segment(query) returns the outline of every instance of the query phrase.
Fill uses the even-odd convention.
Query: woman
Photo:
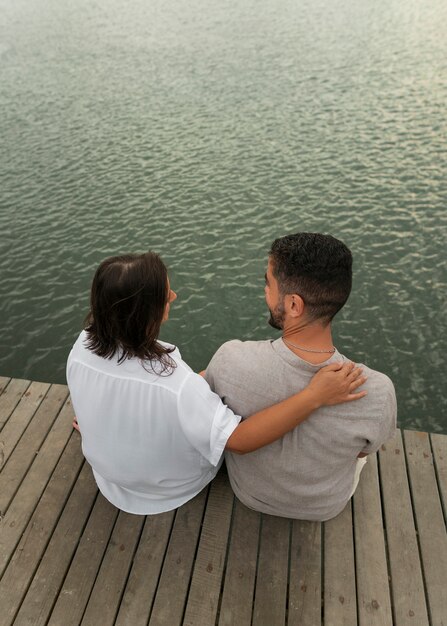
[[[91,288],[91,307],[86,323],[68,358],[67,379],[82,438],[83,454],[91,465],[99,489],[107,499],[120,509],[134,514],[155,514],[178,507],[196,495],[217,474],[224,448],[243,454],[267,445],[292,429],[318,407],[364,397],[365,392],[353,393],[365,380],[353,365],[331,365],[319,371],[306,389],[292,397],[243,421],[221,402],[201,376],[194,373],[182,359],[177,347],[158,340],[161,324],[168,319],[170,305],[177,297],[171,289],[165,265],[157,254],[149,252],[144,254],[113,257],[105,260],[96,271]]]

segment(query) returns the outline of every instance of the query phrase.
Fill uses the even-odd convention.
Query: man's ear
[[[304,307],[305,309],[304,300],[297,294],[289,294],[285,296],[285,306],[286,310],[290,316],[295,318],[302,317],[304,313]]]

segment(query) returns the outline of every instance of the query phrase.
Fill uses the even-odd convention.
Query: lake
[[[87,312],[89,286],[95,268],[104,257],[125,252],[159,251],[169,267],[172,286],[179,293],[161,337],[178,345],[190,366],[201,370],[221,343],[231,338],[260,339],[279,336],[267,324],[263,281],[269,245],[276,237],[301,230],[330,233],[346,242],[354,254],[354,287],[349,302],[334,321],[335,345],[345,354],[391,376],[397,388],[400,426],[447,433],[445,348],[447,196],[447,4],[442,0],[245,0],[151,0],[74,0],[70,4],[47,0],[0,0],[0,180],[0,374],[52,382],[65,382],[65,360]]]

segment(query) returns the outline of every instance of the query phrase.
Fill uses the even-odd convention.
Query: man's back
[[[226,461],[233,490],[239,499],[249,507],[265,513],[307,520],[327,520],[338,514],[344,507],[351,494],[358,454],[375,452],[384,441],[393,435],[396,424],[396,403],[393,385],[387,376],[364,366],[368,396],[358,401],[319,409],[311,417],[281,439],[261,449],[246,455],[226,454]],[[241,415],[250,415],[303,389],[319,368],[332,362],[346,359],[337,352],[319,366],[308,363],[288,349],[281,339],[273,341],[231,341],[223,345],[215,354],[206,371],[206,378],[212,388],[232,410]]]

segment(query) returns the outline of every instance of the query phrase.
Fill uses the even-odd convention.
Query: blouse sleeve
[[[217,465],[221,457],[228,439],[240,422],[241,417],[233,413],[210,388],[207,382],[198,374],[190,373],[184,382],[178,396],[178,412],[180,424],[187,439],[196,450],[213,465]]]

